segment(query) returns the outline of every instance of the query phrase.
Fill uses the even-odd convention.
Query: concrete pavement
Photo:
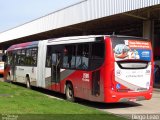
[[[117,107],[114,106],[113,108],[111,107],[107,108],[107,106],[105,109],[101,109],[101,110],[115,114],[121,114],[119,115],[124,114],[160,114],[160,92],[155,91],[154,90],[153,95],[151,100],[140,101],[136,102],[122,103],[117,104]]]

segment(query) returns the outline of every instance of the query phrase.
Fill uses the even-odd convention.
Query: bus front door
[[[51,88],[55,91],[60,91],[60,69],[61,55],[60,53],[52,53],[52,66],[51,71],[52,75],[51,73],[51,79],[53,80],[51,80],[53,87]]]

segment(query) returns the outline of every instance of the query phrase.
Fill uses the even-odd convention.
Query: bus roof
[[[76,36],[66,37],[56,38],[48,39],[48,43],[53,42],[67,41],[68,41],[72,40],[70,41],[74,40],[87,39],[91,38],[104,37],[102,38],[109,37],[113,37],[126,38],[130,38],[143,39],[147,39],[145,38],[133,36],[129,36],[119,35],[87,35],[85,36]]]
[[[34,42],[29,42],[18,44],[13,45],[8,48],[7,51],[18,50],[18,49],[27,48],[37,47],[38,45],[38,41],[32,41]]]
[[[81,39],[92,38],[100,37],[109,36],[107,35],[88,35],[84,36],[78,36],[64,37],[52,39],[47,40],[50,41],[63,41],[68,40],[66,41],[71,40]]]
[[[112,37],[122,37],[126,38],[124,37],[129,38],[127,37],[133,38],[137,38],[137,39],[139,38],[140,40],[140,37],[131,36],[115,35],[88,35],[84,36],[74,36],[68,37],[54,38],[46,40],[47,42],[48,40],[48,45],[57,44],[62,44],[73,43],[86,42],[90,42],[95,41],[95,38],[99,38]],[[18,49],[27,48],[37,47],[39,42],[40,41],[32,41],[34,42],[29,42],[18,44],[13,45],[8,48],[7,51],[18,50]]]
[[[77,36],[65,37],[52,39],[48,39],[48,45],[55,44],[55,45],[57,44],[61,44],[76,43],[87,42],[91,42],[95,41],[95,38],[103,38],[106,36],[102,35],[90,35],[86,36]]]

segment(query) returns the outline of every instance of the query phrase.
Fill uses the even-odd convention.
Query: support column
[[[152,20],[147,20],[143,22],[143,37],[151,40],[153,48],[154,46],[154,21]]]

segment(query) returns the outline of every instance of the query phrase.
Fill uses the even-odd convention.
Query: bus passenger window
[[[12,65],[13,63],[13,53],[12,52],[8,52],[7,54],[8,58],[7,60],[7,64]]]
[[[105,53],[104,44],[103,42],[96,42],[98,43],[93,43],[92,46],[91,56],[90,61],[90,69],[94,69],[92,70],[96,69],[102,65],[104,61],[104,53],[105,55],[104,51]]]
[[[57,63],[57,55],[53,53],[52,56],[52,65],[56,65]]]
[[[26,52],[26,65],[31,65],[31,49],[27,49]]]
[[[66,68],[72,69],[75,68],[75,60],[76,56],[75,58],[76,53],[75,55],[76,50],[76,46],[72,45],[67,45],[69,46],[65,46],[63,52],[64,52],[63,56],[64,54],[63,59],[63,67]]]
[[[21,59],[21,50],[17,50],[16,59],[16,64],[19,65],[20,65]]]
[[[32,48],[31,54],[32,56],[32,63],[30,64],[35,65],[37,64],[37,48]]]
[[[103,59],[104,57],[104,43],[93,43],[92,46],[92,56],[90,56],[94,59]],[[98,49],[95,49],[96,48]]]
[[[89,59],[89,45],[87,44],[82,44],[78,45],[77,51],[76,62],[76,67],[77,69],[81,69],[85,70],[88,69]]]
[[[53,47],[49,46],[48,45],[47,49],[46,62],[46,67],[51,67],[51,59],[52,49],[51,48]]]
[[[64,68],[68,68],[69,67],[68,60],[68,51],[66,47],[65,46],[64,51],[63,62],[63,66]]]
[[[30,48],[26,50],[26,57],[25,61],[26,65],[30,66],[38,64],[37,63],[37,48]]]
[[[51,67],[51,57],[49,56],[47,56],[46,61],[46,67]]]
[[[20,61],[20,65],[25,65],[25,61],[26,55],[25,50],[21,50]]]

